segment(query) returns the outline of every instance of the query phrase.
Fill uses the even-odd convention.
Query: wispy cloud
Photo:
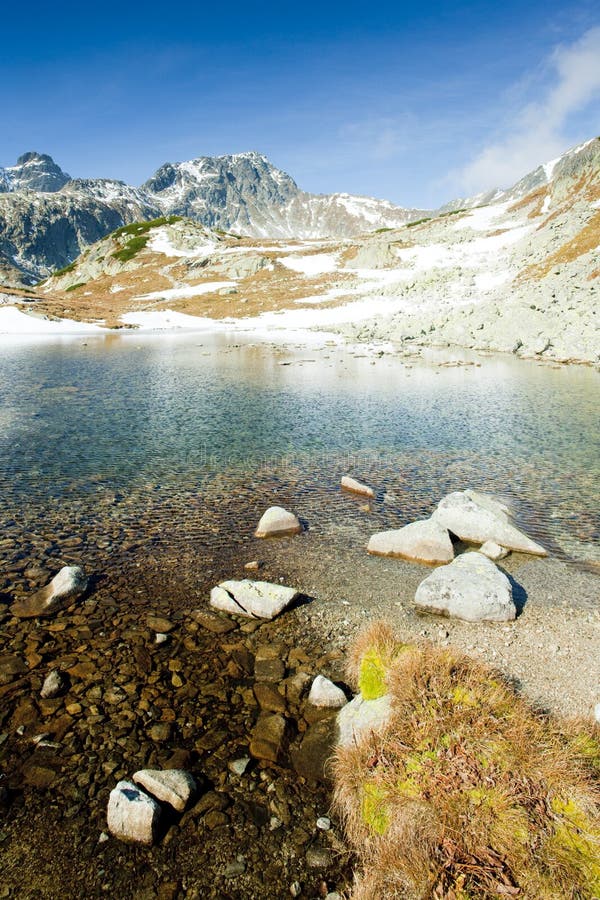
[[[502,136],[481,149],[473,160],[449,178],[460,192],[472,193],[496,186],[508,187],[524,174],[542,162],[560,154],[574,137],[568,130],[570,117],[585,110],[595,100],[600,99],[600,27],[594,27],[585,32],[581,38],[572,44],[558,46],[548,59],[546,67],[549,74],[545,91],[541,99],[515,110],[511,120],[505,124]],[[592,136],[600,123],[589,121],[589,133],[578,135],[584,139]]]

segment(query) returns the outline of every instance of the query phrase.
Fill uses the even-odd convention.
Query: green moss
[[[471,707],[475,707],[481,704],[480,703],[473,693],[460,686],[454,688],[452,695],[452,701],[454,704]]]
[[[166,217],[160,217],[152,220],[140,222],[135,222],[121,227],[113,232],[111,237],[116,238],[123,236],[129,236],[136,237],[145,234],[155,228],[173,224],[181,220],[180,216],[173,215]]]
[[[427,217],[407,223],[406,227],[411,228],[427,222],[431,221],[431,217]]]
[[[386,804],[386,795],[382,788],[375,784],[367,782],[363,785],[362,814],[363,820],[375,834],[384,835],[387,831],[390,824],[390,816],[388,807]]]
[[[380,227],[382,228],[375,229],[373,233],[378,234],[388,232],[393,230],[393,228],[389,227]]]
[[[85,286],[86,282],[80,282],[82,283],[77,283],[72,285],[67,288],[66,287],[66,292],[70,292],[82,287]]]
[[[599,852],[600,838],[600,833],[592,828],[587,817],[574,800],[555,797],[551,800],[551,807],[557,818],[555,823],[552,843],[566,864],[584,872],[591,897],[600,894],[600,856]]]
[[[364,699],[369,700],[375,700],[387,694],[386,677],[387,665],[379,651],[375,648],[370,648],[363,656],[360,662],[359,679],[359,689]]]
[[[142,236],[135,237],[128,241],[122,249],[113,253],[112,252],[112,257],[122,262],[127,262],[136,256],[138,252],[144,249],[149,239],[149,235],[140,235]]]

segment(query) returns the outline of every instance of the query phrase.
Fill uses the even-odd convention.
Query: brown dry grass
[[[531,279],[540,279],[544,277],[556,266],[572,262],[592,250],[597,249],[600,244],[600,210],[593,214],[591,218],[578,234],[560,247],[540,263],[529,266],[521,272],[518,278],[518,282]]]
[[[548,193],[548,189],[546,185],[544,185],[527,194],[508,208],[508,212],[512,213],[521,211],[531,205],[535,204],[535,209],[529,213],[529,217],[540,214],[543,202]]]
[[[176,299],[136,299],[143,295],[173,288],[174,284],[201,285],[216,281],[232,280],[220,268],[219,263],[191,270],[186,262],[143,250],[139,255],[139,263],[136,267],[111,276],[105,275],[89,281],[72,291],[54,291],[40,294],[42,299],[36,302],[36,312],[56,318],[66,317],[80,321],[95,322],[104,321],[108,327],[120,327],[120,316],[127,312],[168,309],[195,316],[219,319],[227,317],[246,318],[265,312],[301,307],[302,303],[295,303],[303,297],[327,292],[328,288],[352,281],[351,274],[337,272],[330,275],[309,277],[278,265],[271,270],[266,268],[237,281],[235,294],[215,292]],[[326,307],[346,302],[350,296],[340,296],[318,305]],[[110,288],[117,283],[124,289],[112,294]],[[276,262],[276,255],[265,252],[266,258]],[[76,270],[72,277],[77,280]]]
[[[600,736],[575,725],[558,724],[531,709],[509,684],[489,668],[455,652],[428,646],[398,645],[386,678],[392,698],[392,720],[383,732],[364,737],[353,746],[338,749],[334,763],[335,803],[345,822],[347,835],[361,862],[352,900],[395,898],[413,900],[517,897],[523,900],[593,900],[600,893]],[[361,637],[350,663],[349,674],[355,679],[361,656],[367,653],[389,658],[393,632],[379,623]]]

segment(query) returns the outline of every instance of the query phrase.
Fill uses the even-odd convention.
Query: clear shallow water
[[[599,373],[580,367],[554,369],[498,357],[481,360],[483,365],[449,368],[362,356],[361,351],[270,348],[196,336],[114,337],[0,348],[0,572],[36,583],[36,569],[53,569],[53,561],[147,553],[149,545],[210,554],[226,553],[233,541],[247,541],[264,507],[275,502],[290,506],[308,521],[310,529],[360,547],[371,532],[426,516],[444,493],[469,486],[498,493],[511,503],[524,528],[560,556],[581,560],[600,560],[598,494],[600,480]],[[356,505],[340,500],[339,479],[346,471],[364,479],[380,490],[367,523]]]

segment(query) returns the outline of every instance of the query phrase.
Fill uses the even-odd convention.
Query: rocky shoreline
[[[0,836],[4,896],[117,896],[162,897],[258,898],[268,896],[336,897],[350,886],[353,861],[333,815],[326,760],[335,741],[335,709],[318,709],[307,700],[316,675],[342,684],[346,650],[360,628],[375,617],[387,617],[406,635],[460,648],[487,660],[521,683],[530,699],[550,710],[589,717],[597,697],[600,624],[597,604],[599,577],[555,560],[513,554],[501,563],[520,589],[523,609],[516,623],[490,624],[421,616],[412,601],[427,569],[400,559],[387,560],[329,545],[310,531],[292,537],[260,542],[260,560],[230,557],[204,573],[195,597],[181,575],[182,558],[163,553],[119,574],[92,578],[88,595],[47,619],[14,619],[2,595],[0,629],[7,651],[0,658],[1,823]],[[143,768],[181,768],[193,774],[199,789],[185,813],[167,819],[159,841],[151,848],[128,846],[107,836],[106,807],[116,783]],[[265,581],[295,585],[301,594],[291,609],[271,622],[210,611],[206,600],[217,575],[244,570],[249,561]],[[59,670],[62,680],[54,697],[42,696],[49,672]],[[377,595],[365,595],[358,586],[367,583],[371,572]]]

